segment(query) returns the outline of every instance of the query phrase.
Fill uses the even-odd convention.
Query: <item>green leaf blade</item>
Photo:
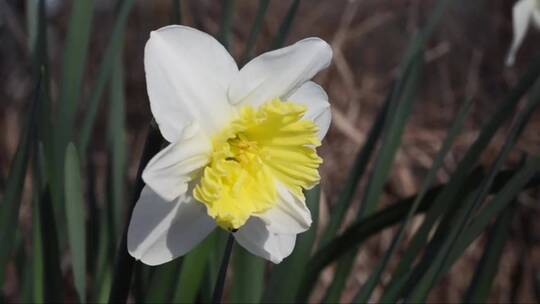
[[[59,110],[57,132],[61,144],[66,144],[70,137],[73,125],[81,90],[82,82],[88,49],[90,35],[92,24],[94,0],[88,0],[86,1],[74,1],[72,7],[69,22],[65,48],[63,53],[62,72],[62,78],[60,82]],[[63,145],[60,149],[65,149]]]
[[[90,96],[88,102],[88,107],[85,112],[79,138],[78,145],[81,155],[81,159],[85,159],[86,152],[88,148],[101,99],[106,86],[111,76],[113,69],[115,60],[122,48],[122,38],[129,15],[135,1],[133,0],[122,0],[119,6],[119,9],[108,45],[102,61],[99,65],[95,83],[90,91]]]
[[[173,303],[196,303],[196,298],[202,284],[210,254],[210,252],[213,248],[213,237],[208,237],[184,257],[182,267],[180,274],[179,281],[173,296]]]
[[[173,24],[182,24],[182,10],[181,1],[179,0],[172,0],[172,11],[171,20]]]
[[[110,90],[110,97],[109,112],[107,126],[108,130],[107,135],[109,164],[108,173],[108,202],[107,204],[110,211],[109,217],[111,221],[110,225],[111,235],[112,247],[116,247],[117,241],[117,236],[120,235],[125,216],[125,181],[127,164],[126,157],[127,153],[126,148],[125,115],[125,100],[123,66],[121,53],[115,59],[111,77]]]
[[[413,300],[421,301],[426,298],[428,292],[442,274],[442,270],[448,267],[444,265],[453,262],[449,257],[449,253],[454,245],[460,238],[465,237],[463,234],[465,227],[469,222],[474,213],[487,196],[496,176],[517,140],[537,107],[540,103],[540,85],[534,88],[534,94],[528,101],[524,110],[518,114],[512,127],[494,163],[490,169],[489,175],[483,180],[470,204],[465,205],[462,215],[456,216],[454,227],[451,230],[450,234],[441,249],[418,285],[412,292],[411,296]]]
[[[474,272],[474,276],[467,290],[463,299],[463,303],[484,303],[488,300],[488,296],[499,267],[500,260],[510,231],[510,227],[513,217],[515,214],[515,208],[509,207],[506,212],[500,215],[494,225],[490,234],[488,242],[485,247],[483,255]]]
[[[382,274],[399,243],[404,235],[405,229],[411,220],[416,211],[428,190],[429,187],[433,182],[437,172],[441,167],[445,157],[449,151],[455,139],[462,129],[466,118],[467,118],[472,106],[471,100],[469,100],[462,107],[448,132],[447,136],[443,142],[442,146],[436,156],[430,169],[412,206],[398,231],[395,236],[389,248],[368,279],[368,280],[355,296],[353,301],[356,303],[364,303],[369,301],[372,293],[376,286],[379,282]]]
[[[65,160],[66,145],[72,139],[76,115],[81,95],[81,91],[90,37],[94,7],[94,0],[86,1],[73,1],[69,20],[67,37],[63,53],[62,69],[58,104],[53,133],[54,145],[52,149],[53,153],[50,157],[49,164],[50,168],[62,168]],[[64,208],[63,199],[64,169],[57,170],[53,169],[48,171],[51,176],[49,179],[53,198],[56,215],[60,218],[63,216]],[[61,221],[58,228],[61,234],[64,234],[64,227]]]
[[[256,42],[261,30],[262,25],[270,2],[270,0],[259,0],[259,3],[255,19],[251,27],[251,29],[242,57],[241,61],[242,65],[246,63],[252,57],[255,47]]]
[[[409,246],[402,256],[398,265],[392,276],[392,279],[387,286],[387,290],[396,290],[392,287],[399,281],[402,281],[403,276],[410,271],[411,266],[426,242],[429,234],[438,217],[445,212],[446,208],[456,201],[458,196],[463,193],[463,188],[467,185],[466,178],[474,168],[484,150],[491,141],[496,133],[504,122],[510,119],[520,99],[533,85],[540,74],[540,56],[531,64],[529,68],[497,109],[495,113],[484,127],[477,138],[458,165],[450,180],[443,191],[434,203],[426,218],[413,238]],[[388,297],[388,293],[386,291],[381,300],[388,301],[396,301],[395,298]]]
[[[144,301],[144,303],[169,303],[173,295],[174,289],[177,284],[179,270],[182,263],[182,259],[177,259],[163,265],[158,266],[154,268]]]
[[[336,236],[346,213],[349,208],[358,185],[366,170],[372,155],[375,150],[377,142],[383,130],[384,123],[388,114],[392,94],[388,94],[387,99],[383,107],[379,112],[364,144],[355,159],[344,186],[340,192],[329,221],[321,237],[319,246],[323,246]]]
[[[285,17],[283,19],[278,30],[278,34],[275,38],[272,44],[273,48],[276,49],[284,46],[287,37],[292,27],[292,25],[298,11],[300,4],[300,0],[294,0],[290,6]]]
[[[10,258],[15,248],[15,237],[18,226],[19,212],[21,204],[22,193],[32,149],[36,140],[36,123],[41,104],[43,100],[42,77],[37,80],[37,85],[33,95],[33,100],[30,105],[30,110],[22,131],[21,137],[13,160],[11,164],[3,198],[0,207],[0,284],[3,285],[5,271]]]
[[[407,65],[403,78],[403,85],[396,88],[399,93],[391,103],[389,111],[389,118],[384,127],[382,143],[377,155],[372,173],[369,179],[364,196],[357,214],[357,218],[362,218],[372,214],[376,209],[385,184],[390,173],[391,166],[401,142],[401,137],[403,133],[405,125],[411,113],[419,83],[423,62],[423,52],[415,54]],[[338,301],[354,263],[356,250],[347,254],[341,262],[343,265],[337,265],[341,272],[336,272],[332,285],[324,298],[326,302],[336,302]]]
[[[54,210],[52,204],[52,196],[49,188],[47,185],[40,198],[40,221],[41,225],[40,230],[42,234],[41,239],[46,240],[43,244],[44,268],[44,273],[46,274],[46,278],[44,282],[44,294],[45,302],[58,303],[63,303],[63,288],[62,273],[60,263],[60,250]]]
[[[229,49],[230,45],[230,37],[234,14],[234,8],[235,0],[226,0],[221,2],[225,3],[224,4],[220,28],[219,36],[219,40],[226,49]]]
[[[68,238],[71,251],[71,257],[72,261],[75,286],[81,303],[86,302],[86,230],[85,207],[82,187],[81,182],[81,175],[79,165],[78,153],[74,145],[69,143],[66,151],[65,170],[65,186],[66,218],[68,231]]]
[[[237,243],[235,243],[233,262],[233,277],[232,288],[230,292],[229,301],[232,303],[256,303],[260,301],[262,293],[264,277],[265,264],[265,260],[259,257],[253,255],[247,251]]]

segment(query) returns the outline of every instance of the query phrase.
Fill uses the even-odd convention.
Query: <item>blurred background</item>
[[[540,32],[531,28],[517,56],[517,63],[512,67],[506,67],[503,63],[512,38],[511,10],[514,0],[455,0],[460,3],[448,10],[427,46],[422,84],[382,197],[382,206],[416,194],[449,127],[463,101],[470,97],[474,100],[473,110],[436,178],[437,183],[445,183],[465,151],[475,139],[481,126],[490,118],[496,107],[540,49]],[[333,64],[315,78],[328,92],[333,113],[332,125],[320,151],[324,161],[322,168],[322,193],[319,230],[326,223],[357,152],[361,148],[397,73],[397,68],[414,33],[424,24],[435,2],[431,0],[302,0],[286,40],[286,45],[309,36],[321,37],[332,45],[334,56]],[[2,195],[11,162],[16,150],[33,87],[28,42],[27,1],[0,0],[0,197]],[[171,23],[171,1],[142,1],[138,0],[131,11],[122,41],[123,49],[125,121],[121,122],[125,129],[126,182],[133,184],[151,116],[146,91],[143,64],[143,50],[150,31]],[[498,272],[489,298],[489,302],[538,302],[540,298],[540,215],[539,194],[537,190],[522,193],[519,197],[520,207],[511,227],[511,236],[505,247]],[[81,118],[88,109],[86,105],[115,22],[115,1],[96,1],[79,111]],[[46,26],[52,97],[57,97],[67,27],[72,1],[46,0],[47,14]],[[437,302],[455,302],[460,300],[470,281],[476,264],[481,257],[486,238],[482,236],[470,246],[466,253],[431,293],[429,300]],[[396,229],[387,229],[368,240],[361,248],[341,299],[349,302],[391,242]],[[95,167],[97,202],[106,202],[106,183],[108,154],[107,113],[108,94],[104,94],[90,142],[89,158]],[[182,23],[218,36],[223,6],[221,0],[181,0]],[[257,1],[236,0],[229,43],[231,53],[239,63],[257,10]],[[272,48],[272,42],[291,2],[272,0],[269,5],[253,54],[259,54]],[[514,169],[524,153],[540,154],[540,118],[537,112],[514,149],[505,167]],[[31,233],[31,181],[28,177],[25,183],[19,220],[22,235]],[[8,302],[17,301],[21,287],[12,266],[7,271],[3,291]],[[481,164],[491,164],[506,135],[504,127],[482,156]],[[333,277],[334,267],[328,267],[321,277],[311,299],[319,302]],[[366,180],[360,186],[345,223],[352,221]],[[411,234],[422,219],[417,217],[407,233]],[[63,258],[62,269],[67,272],[70,265]],[[390,263],[390,269],[399,259],[399,252]],[[76,119],[77,128],[82,120]]]

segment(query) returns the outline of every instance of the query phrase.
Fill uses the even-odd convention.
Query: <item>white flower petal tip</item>
[[[537,0],[519,0],[513,7],[512,17],[513,27],[513,38],[511,46],[506,57],[506,65],[511,66],[514,64],[516,55],[526,35],[529,26],[532,20],[538,26],[540,23],[539,8]]]
[[[211,144],[207,138],[201,134],[197,134],[196,136],[171,144],[161,151],[151,159],[143,171],[142,178],[149,187],[166,201],[172,201],[185,193],[188,189],[188,184],[191,180],[194,172],[201,169],[209,160],[211,149]]]
[[[294,248],[296,240],[296,234],[279,234],[271,232],[268,230],[264,222],[258,218],[252,217],[236,232],[234,234],[236,241],[249,252],[255,255],[270,261],[275,264],[278,264],[291,254]]]
[[[288,99],[293,102],[305,105],[307,108],[304,118],[312,120],[318,125],[319,129],[318,136],[321,141],[326,135],[330,126],[332,117],[328,95],[322,87],[314,82],[308,81],[295,91]]]
[[[333,52],[329,44],[319,38],[306,38],[290,46],[265,53],[255,58],[246,64],[234,78],[231,83],[228,92],[229,101],[233,104],[249,104],[257,106],[269,100],[276,98],[287,97],[294,91],[307,81],[314,77],[318,72],[328,67],[332,58]]]
[[[134,209],[128,229],[127,244],[128,251],[133,258],[151,266],[163,264],[185,254],[202,241],[216,226],[213,220],[206,213],[204,206],[189,197],[183,197],[172,202],[164,200],[149,188],[145,186]]]
[[[230,81],[238,71],[238,67],[232,57],[218,41],[208,34],[186,26],[172,25],[151,32],[150,37],[145,47],[144,61],[148,95],[150,100],[150,108],[164,138],[170,142],[175,142],[180,139],[192,137],[199,129],[206,133],[216,132],[227,123],[233,110],[227,100],[227,91]]]
[[[294,195],[284,186],[280,184],[277,186],[278,194],[278,201],[277,205],[264,213],[256,216],[260,218],[266,225],[268,230],[273,233],[284,234],[299,234],[309,229],[312,222],[311,214],[304,201]]]

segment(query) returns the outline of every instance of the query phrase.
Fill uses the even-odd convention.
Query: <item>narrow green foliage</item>
[[[434,181],[436,174],[442,165],[445,157],[449,151],[456,137],[462,129],[464,122],[470,111],[472,104],[471,100],[468,100],[460,110],[453,124],[449,130],[446,138],[443,143],[441,148],[437,154],[429,170],[425,179],[422,184],[421,189],[417,195],[413,204],[402,224],[394,237],[390,246],[379,263],[371,274],[367,282],[362,287],[356,295],[353,302],[360,303],[364,303],[369,301],[372,293],[379,281],[391,257],[404,236],[405,229],[408,225],[433,181]]]
[[[67,145],[65,164],[65,185],[66,219],[68,231],[69,246],[71,250],[71,259],[75,286],[81,303],[86,302],[86,229],[85,206],[81,181],[81,174],[79,166],[79,161],[77,151],[74,145],[71,143]]]
[[[28,30],[28,50],[35,50],[38,42],[39,28],[38,26],[39,22],[39,6],[40,0],[26,0],[26,27]]]
[[[434,267],[433,265],[440,262],[440,253],[446,250],[444,246],[449,246],[449,241],[457,232],[456,228],[460,220],[465,218],[468,211],[468,207],[474,202],[474,198],[481,192],[477,189],[466,189],[465,195],[458,197],[452,206],[442,214],[434,234],[424,250],[424,254],[416,266],[407,274],[408,280],[400,292],[402,296],[406,296],[413,290],[420,286],[419,282],[428,287],[429,282],[423,281],[423,276],[428,275],[428,270]]]
[[[28,9],[27,12],[27,22],[29,34],[29,50],[31,50],[32,60],[32,71],[33,79],[38,79],[39,77],[43,77],[43,87],[45,92],[48,92],[49,88],[48,60],[47,39],[47,33],[45,5],[44,0],[27,0]],[[48,106],[44,106],[42,112],[47,115],[51,113],[43,111],[43,110],[48,109]],[[44,117],[50,119],[49,115]]]
[[[426,44],[433,34],[440,22],[451,1],[452,0],[438,0],[434,8],[430,14],[427,23],[422,30],[417,33],[415,37],[409,45],[405,54],[403,62],[401,63],[401,67],[404,72],[417,55],[420,52],[424,49]]]
[[[511,206],[506,208],[506,212],[502,213],[498,218],[493,227],[481,258],[474,272],[474,275],[470,285],[464,296],[463,301],[465,303],[484,303],[488,300],[488,296],[499,268],[500,259],[507,240],[515,211],[514,207]]]
[[[232,288],[230,291],[229,301],[233,303],[257,303],[261,298],[264,280],[265,260],[257,256],[253,255],[237,244],[235,244],[233,260],[233,277]]]
[[[382,230],[391,226],[402,220],[410,209],[416,197],[412,197],[392,205],[364,219],[359,219],[343,232],[340,236],[333,239],[326,245],[319,249],[313,257],[308,262],[305,267],[303,277],[299,285],[296,300],[298,302],[308,296],[312,286],[317,278],[318,274],[323,268],[346,253],[357,247],[356,245],[362,242],[371,236]],[[441,186],[429,190],[416,212],[423,212],[429,207],[432,201],[441,191]]]
[[[49,155],[49,166],[51,169],[47,171],[51,176],[49,178],[56,216],[59,218],[63,217],[64,207],[63,201],[64,171],[62,168],[65,158],[66,146],[73,136],[72,131],[74,128],[75,118],[81,94],[83,77],[85,68],[92,22],[94,1],[90,0],[86,1],[73,1],[69,22],[67,28],[68,30],[65,47],[64,47],[58,106],[54,122],[53,136],[54,140],[53,155]],[[62,236],[64,234],[65,225],[61,221],[58,227]]]
[[[402,130],[385,126],[385,139],[389,143],[386,148],[383,142],[382,147],[383,155],[377,158],[373,175],[368,183],[368,186],[358,214],[360,218],[371,213],[375,210],[379,196],[385,183],[392,160],[399,143]],[[410,92],[405,92],[408,90],[405,84],[409,81],[409,69],[414,68],[414,63],[422,53],[425,44],[433,32],[442,17],[444,11],[449,3],[449,0],[440,0],[432,13],[425,29],[420,32],[409,46],[403,62],[401,68],[403,72],[392,92],[392,97],[394,100],[413,93],[403,100],[414,97],[415,88]],[[395,112],[398,113],[410,111],[411,104],[405,102],[401,102],[400,109],[392,110],[395,106],[391,104],[388,124],[403,125],[406,120],[408,114],[404,115],[399,115],[394,119]],[[346,279],[338,277],[334,279],[333,283],[325,297],[325,301],[338,301],[340,295],[345,285]],[[351,252],[339,263],[343,263],[347,264],[337,267],[345,270],[338,275],[347,277],[350,272],[354,260],[355,252]],[[388,162],[382,162],[384,158]],[[301,298],[298,300],[306,300]]]
[[[336,303],[341,301],[341,295],[346,285],[348,277],[351,271],[352,266],[356,257],[356,252],[349,252],[345,257],[340,260],[336,268],[333,279],[331,284],[326,291],[324,298],[324,302],[328,302],[335,301]]]
[[[212,302],[212,291],[214,290],[215,284],[219,274],[219,271],[228,236],[228,232],[222,229],[215,229],[210,235],[209,237],[211,241],[211,247],[207,262],[208,264],[207,270],[205,274],[204,281],[204,286],[201,293],[203,302]]]
[[[313,222],[309,230],[297,236],[297,241],[293,253],[282,262],[272,268],[270,279],[262,302],[293,302],[300,286],[301,280],[304,274],[305,268],[313,248],[317,234],[317,229],[314,229],[318,226],[319,218],[319,210],[321,190],[320,185],[306,191],[306,203],[311,213]]]
[[[17,230],[15,236],[15,244],[14,246],[15,250],[13,255],[13,259],[14,273],[18,278],[22,278],[24,275],[25,269],[25,257],[23,243],[23,237],[20,230]]]
[[[59,248],[58,234],[56,230],[56,219],[52,204],[52,199],[49,187],[47,185],[40,198],[40,228],[42,241],[44,240],[43,245],[44,267],[44,273],[47,277],[44,281],[44,294],[45,302],[58,303],[63,302],[63,292],[64,288],[60,263],[61,254]]]
[[[246,44],[242,58],[240,62],[244,65],[253,55],[254,49],[256,44],[257,38],[261,30],[265,15],[270,2],[270,0],[259,0],[259,3],[255,19],[252,25],[248,40]]]
[[[40,77],[33,95],[33,100],[30,104],[30,110],[24,126],[16,152],[10,168],[5,190],[0,207],[0,286],[3,286],[6,267],[13,252],[15,241],[14,237],[17,231],[19,214],[21,199],[25,178],[32,149],[36,140],[36,118],[39,111],[41,101],[43,101],[42,78]]]
[[[99,286],[98,292],[96,298],[96,302],[101,303],[106,303],[110,295],[110,292],[112,280],[112,272],[110,271],[105,271],[107,272],[103,272],[102,280],[96,282]]]
[[[211,237],[208,237],[183,258],[183,262],[179,278],[179,281],[174,293],[173,299],[172,303],[195,303],[197,295],[200,289],[204,274],[206,270],[207,264],[213,241]]]
[[[46,162],[46,157],[52,158],[54,154],[53,125],[50,95],[50,78],[48,64],[48,55],[47,30],[46,9],[44,0],[28,0],[34,2],[27,4],[37,7],[29,9],[32,11],[27,13],[28,24],[36,27],[33,29],[29,29],[31,35],[37,35],[31,38],[32,56],[32,75],[34,80],[42,82],[43,93],[40,102],[40,108],[35,121],[37,128],[36,137],[39,142],[39,148],[34,150],[34,170],[33,175],[36,188],[34,190],[38,199],[44,189],[45,184],[51,184],[51,180],[47,180],[48,173],[47,169],[51,170],[54,166],[51,162]]]
[[[315,253],[306,266],[305,273],[300,286],[296,299],[302,298],[308,294],[312,285],[317,278],[317,274],[326,266],[352,249],[356,248],[356,245],[362,242],[371,236],[401,221],[407,214],[415,200],[417,196],[413,196],[395,203],[384,209],[364,219],[357,220],[352,224],[341,234]],[[423,212],[432,207],[436,199],[443,191],[447,186],[446,184],[431,188],[425,195],[418,208],[417,213]],[[490,191],[492,193],[500,191],[508,181],[513,179],[516,174],[512,171],[506,171],[498,174]],[[537,168],[531,168],[532,172],[527,176],[521,177],[520,181],[524,181],[521,187],[513,186],[520,189],[533,187],[540,185],[540,176],[527,183]],[[471,187],[477,187],[480,170],[476,169],[471,176],[466,178],[466,183],[471,184]]]
[[[452,262],[445,264],[441,273],[446,273],[454,262],[464,253],[467,248],[475,239],[479,237],[492,221],[495,218],[514,200],[520,191],[532,185],[538,185],[538,180],[533,180],[533,176],[540,170],[540,159],[537,157],[530,157],[522,167],[516,173],[512,175],[508,182],[506,182],[500,191],[499,190],[486,207],[479,211],[478,215],[474,217],[470,225],[467,226],[462,237],[457,240],[456,244],[451,250],[449,254],[449,260]]]
[[[173,24],[182,24],[182,14],[181,1],[179,0],[171,0],[172,12],[171,20]]]
[[[83,77],[87,54],[92,23],[94,1],[90,0],[86,1],[73,1],[72,6],[69,23],[67,27],[68,31],[63,55],[62,70],[62,76],[60,84],[58,115],[58,123],[56,132],[62,153],[65,152],[65,145],[70,138],[81,90]]]
[[[88,231],[87,236],[87,256],[88,264],[87,262],[88,271],[87,275],[92,278],[96,276],[98,256],[98,252],[100,243],[100,232],[102,221],[100,214],[100,208],[98,205],[98,192],[96,188],[96,167],[93,159],[89,158],[86,164],[85,188],[86,189],[87,197],[86,195],[88,210],[87,219],[87,227]]]
[[[110,227],[113,247],[114,249],[116,243],[115,236],[119,235],[124,221],[125,209],[125,200],[124,196],[125,186],[126,164],[126,137],[124,124],[125,120],[125,110],[124,105],[125,101],[123,67],[121,53],[116,58],[113,69],[110,86],[110,103],[109,107],[107,140],[108,142],[109,169],[108,176],[109,180],[108,185],[108,200],[107,204],[111,211],[109,215],[111,222]]]
[[[222,0],[224,6],[223,9],[219,35],[219,40],[227,50],[230,46],[230,39],[232,28],[234,12],[234,0]]]
[[[421,52],[415,55],[404,73],[403,87],[400,92],[400,96],[396,96],[395,103],[390,104],[389,114],[389,118],[384,127],[384,133],[380,149],[379,149],[372,173],[368,181],[367,187],[356,218],[362,218],[372,214],[376,209],[385,184],[390,172],[391,166],[400,144],[405,125],[411,113],[413,104],[416,99],[416,94],[423,64],[423,53]],[[346,282],[346,279],[352,269],[356,255],[356,250],[347,254],[341,262],[345,265],[337,268],[343,270],[335,274],[333,283],[325,297],[325,301],[332,302],[338,301]]]
[[[147,293],[144,300],[144,303],[169,303],[173,295],[174,290],[177,285],[177,282],[179,278],[178,274],[180,270],[182,263],[182,259],[177,259],[173,261],[156,267],[151,277],[150,283],[147,289]]]
[[[101,303],[106,302],[109,296],[111,286],[112,274],[112,260],[114,256],[112,245],[111,236],[109,232],[110,230],[108,227],[110,223],[107,219],[108,212],[107,208],[103,208],[99,214],[99,230],[96,231],[99,233],[97,248],[96,261],[95,265],[96,269],[94,275],[92,295],[92,301]]]
[[[99,66],[95,83],[90,91],[90,96],[88,102],[88,107],[85,111],[86,114],[83,120],[78,145],[81,155],[81,159],[86,159],[85,155],[87,151],[89,142],[91,138],[92,132],[102,95],[111,76],[116,58],[121,50],[122,46],[122,38],[129,14],[134,4],[134,0],[123,0],[120,4],[119,9],[112,32],[103,60]]]
[[[3,283],[4,279],[5,270],[14,249],[15,242],[14,238],[18,225],[19,212],[22,192],[26,173],[31,143],[30,142],[30,136],[28,128],[24,132],[19,145],[10,169],[10,173],[7,181],[6,190],[1,204],[0,239],[1,243],[0,248],[0,283]]]
[[[456,215],[456,219],[452,226],[439,251],[432,254],[431,261],[429,268],[423,267],[420,269],[415,269],[415,272],[424,273],[420,281],[416,282],[415,286],[408,298],[416,301],[417,300],[422,300],[427,297],[427,293],[440,278],[462,254],[467,245],[463,247],[458,247],[460,244],[460,239],[474,240],[466,229],[465,224],[470,216],[471,209],[474,209],[478,195],[482,193],[482,187],[475,194],[474,200],[465,205],[464,209]],[[521,169],[518,173],[498,195],[504,195],[504,199],[506,203],[511,202],[522,189],[534,172],[537,172],[540,168],[540,158],[536,157],[532,157],[525,163],[525,168]],[[453,253],[454,248],[464,249],[455,256]],[[461,233],[464,229],[465,233]]]
[[[32,299],[34,295],[32,290],[33,284],[33,268],[32,263],[27,263],[29,256],[25,253],[24,246],[19,246],[19,251],[20,259],[22,263],[19,267],[21,268],[21,273],[19,274],[21,287],[20,295],[20,299],[21,303],[28,303],[33,301]]]
[[[382,133],[384,124],[389,108],[392,94],[388,94],[384,105],[378,114],[376,119],[371,129],[370,130],[366,141],[357,155],[343,188],[340,192],[336,203],[333,209],[329,222],[326,227],[319,243],[319,247],[326,245],[331,239],[335,237],[344,219],[345,214],[349,208],[358,185],[365,172],[370,159],[375,150],[377,141]]]
[[[122,92],[122,77],[118,67],[120,61],[118,57],[122,48],[122,38],[129,14],[134,4],[134,0],[124,0],[120,2],[117,16],[105,55],[98,69],[97,80],[92,89],[82,127],[80,135],[79,146],[84,159],[87,151],[99,104],[102,94],[111,75],[116,68],[116,74],[112,87],[118,96],[113,96],[115,103],[111,108],[115,108],[114,113],[120,117],[124,116]],[[103,230],[100,235],[103,235],[98,260],[102,262],[98,266],[98,274],[104,279],[96,290],[96,296],[101,302],[108,297],[110,302],[124,302],[129,291],[133,266],[133,261],[126,251],[126,231],[124,233],[117,257],[114,276],[109,270],[109,252],[116,249],[111,245],[116,242]],[[133,196],[131,208],[141,192],[143,185],[140,176],[142,169],[153,155],[158,151],[161,144],[161,138],[154,128],[149,128],[149,133],[139,168],[135,190]],[[116,201],[122,200],[122,184],[121,177],[123,173],[122,166],[123,148],[114,149],[116,155],[115,168],[115,179],[118,183],[114,187]],[[122,206],[119,202],[116,206],[116,218],[119,226],[121,215]],[[123,121],[114,123],[118,132],[122,132],[118,126],[123,125]],[[114,228],[110,226],[106,230],[110,231]],[[109,214],[110,219],[115,215]]]
[[[456,201],[456,197],[463,193],[463,189],[466,184],[466,177],[474,167],[486,147],[490,142],[501,125],[510,118],[521,97],[528,91],[540,74],[540,58],[538,58],[529,68],[525,74],[511,91],[507,97],[484,127],[476,140],[459,163],[457,168],[444,190],[439,196],[428,213],[424,221],[410,243],[408,248],[402,256],[398,265],[392,276],[392,279],[386,289],[381,301],[395,301],[388,295],[397,289],[392,286],[399,281],[403,281],[404,274],[409,270],[412,263],[422,249],[434,224],[441,214],[443,214],[447,207]]]
[[[40,212],[39,197],[34,197],[32,207],[32,254],[31,258],[32,266],[32,297],[31,302],[38,303],[44,303],[44,283],[46,278],[44,271],[43,242],[43,241],[40,229],[41,225],[40,216],[39,217]]]
[[[49,104],[43,92],[39,113],[36,118],[35,124],[39,126],[36,136],[36,140],[40,143],[33,149],[32,158],[32,226],[32,250],[31,248],[32,281],[31,288],[32,296],[29,302],[42,303],[45,301],[45,284],[46,280],[45,271],[45,265],[44,244],[41,231],[41,195],[45,189],[46,182],[45,161],[45,150],[43,142],[48,141],[51,131],[49,114],[50,114]],[[33,78],[44,83],[44,91],[47,90],[49,80],[47,65],[47,47],[45,5],[43,0],[27,0],[27,14],[28,42],[29,48],[32,52],[32,70]]]
[[[405,124],[411,113],[412,107],[415,99],[421,72],[423,60],[423,53],[419,53],[416,58],[411,63],[411,67],[410,74],[407,74],[401,98],[395,108],[395,113],[392,106],[388,117],[391,117],[385,126],[384,131],[383,140],[374,165],[373,173],[369,180],[365,195],[362,202],[358,215],[359,218],[372,214],[376,209],[378,201],[389,174],[393,160],[401,142],[401,136],[403,133]]]
[[[275,38],[272,44],[272,48],[275,49],[285,46],[284,45],[287,37],[292,27],[293,22],[297,13],[300,4],[300,0],[293,0],[290,6],[286,15],[283,19],[280,25],[277,36]]]
[[[487,177],[480,186],[478,192],[475,196],[473,201],[465,206],[463,215],[455,219],[451,232],[430,268],[428,270],[422,269],[422,271],[426,271],[421,281],[416,287],[411,296],[413,300],[417,300],[421,301],[426,298],[429,291],[435,283],[437,278],[441,276],[440,272],[445,268],[444,264],[452,261],[448,259],[450,250],[454,244],[459,238],[478,206],[484,201],[488,194],[496,175],[500,169],[517,140],[537,107],[540,103],[540,85],[535,88],[533,96],[529,100],[524,110],[519,113],[512,128]]]

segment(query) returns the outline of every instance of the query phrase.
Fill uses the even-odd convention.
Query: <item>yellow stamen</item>
[[[196,199],[207,206],[208,214],[215,219],[218,225],[229,230],[240,228],[251,215],[264,212],[274,206],[277,201],[276,181],[279,181],[299,197],[303,197],[302,189],[308,189],[319,182],[318,166],[323,162],[314,149],[321,144],[317,136],[318,128],[311,120],[302,119],[306,110],[305,106],[291,102],[286,102],[276,99],[261,105],[257,110],[250,106],[245,106],[240,109],[239,116],[227,127],[213,139],[213,150],[209,164],[204,169],[203,175],[193,192]]]

